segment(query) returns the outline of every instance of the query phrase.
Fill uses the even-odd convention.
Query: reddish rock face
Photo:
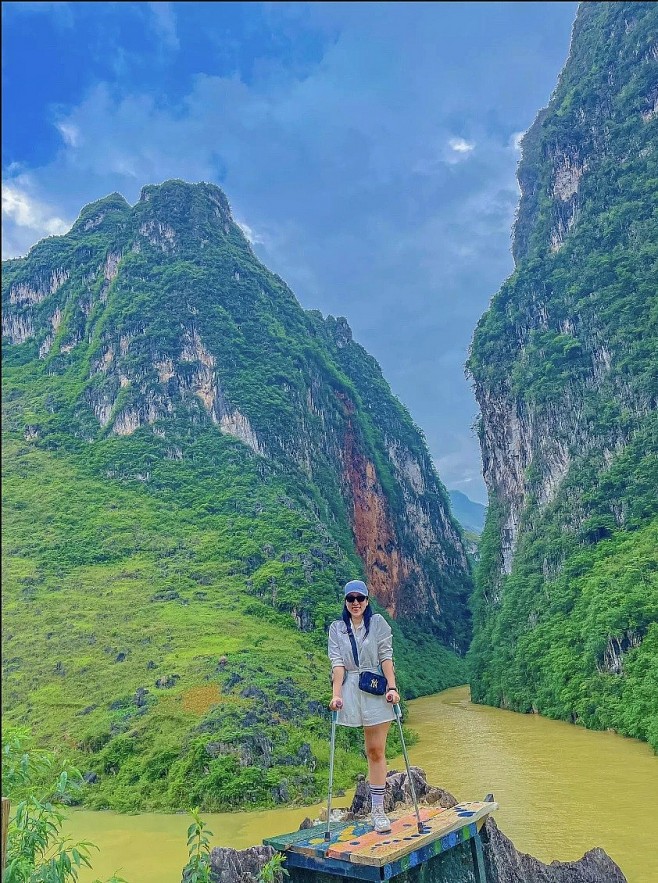
[[[357,446],[351,421],[348,420],[344,441],[345,480],[353,502],[353,514],[352,523],[357,551],[365,566],[368,586],[376,600],[394,617],[399,606],[400,590],[411,570],[412,564],[401,555],[398,549],[398,540],[388,511],[385,497],[372,462],[368,460]]]
[[[429,459],[425,460],[396,440],[394,424],[388,427],[383,446],[392,478],[399,486],[401,513],[393,509],[384,489],[376,458],[358,429],[355,403],[345,393],[336,393],[344,417],[334,456],[340,463],[342,493],[351,522],[355,548],[364,565],[365,577],[373,598],[394,619],[429,621],[447,637],[460,631],[454,614],[460,602],[452,609],[443,605],[443,588],[459,593],[457,578],[467,587],[469,576],[468,563],[462,540],[450,517],[448,505],[443,499],[440,484]],[[453,640],[454,649],[466,650],[467,637],[463,634]],[[462,606],[466,604],[464,590]]]

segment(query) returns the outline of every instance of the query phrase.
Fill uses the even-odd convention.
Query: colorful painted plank
[[[352,837],[348,838],[340,837],[327,851],[326,855],[331,858],[347,860],[352,853],[377,844],[381,842],[383,835],[376,832],[368,825],[368,832],[358,838]],[[386,840],[395,837],[403,837],[411,833],[418,835],[417,820],[415,814],[406,814],[398,818],[391,818],[391,833],[386,835]],[[432,818],[447,811],[443,807],[423,807],[419,809],[421,822],[426,823]]]
[[[310,838],[319,835],[323,836],[326,829],[326,823],[320,825],[316,825],[309,828],[296,830],[290,833],[278,835],[263,840],[264,845],[269,845],[280,851],[285,851],[289,849],[296,843],[306,841]],[[344,829],[346,822],[332,822],[330,825],[330,834],[334,834]]]
[[[461,802],[450,809],[438,807],[422,807],[420,811],[425,830],[422,834],[418,832],[415,812],[391,817],[392,831],[384,835],[375,833],[371,825],[363,821],[357,823],[335,822],[330,825],[330,836],[325,840],[326,824],[265,839],[263,843],[285,853],[289,867],[301,867],[363,880],[385,881],[470,839],[479,841],[479,831],[487,816],[499,807],[494,801]]]
[[[326,824],[318,825],[305,829],[264,839],[263,843],[283,852],[296,852],[309,855],[324,856],[328,848],[341,839],[352,839],[372,832],[372,825],[364,821],[357,823],[333,822],[330,826],[330,838],[325,840]]]
[[[416,831],[404,836],[380,835],[380,842],[360,848],[355,847],[348,857],[351,863],[381,866],[397,861],[405,855],[427,845],[432,842],[439,840],[484,817],[496,809],[498,805],[492,802],[464,802],[428,820],[426,826],[430,831],[421,835]]]
[[[348,823],[340,830],[330,832],[330,840],[325,839],[326,827],[305,841],[296,843],[293,848],[294,851],[313,856],[322,857],[327,857],[328,850],[334,845],[346,841],[359,840],[372,831],[372,825],[364,822],[358,823]]]
[[[364,821],[357,823],[333,822],[330,826],[330,839],[325,839],[326,824],[316,825],[306,829],[302,829],[289,833],[267,838],[262,842],[280,851],[291,851],[324,855],[328,848],[335,846],[339,849],[342,844],[346,853],[351,851],[349,844],[358,838],[359,842],[365,842],[364,838],[370,835],[373,843],[381,839],[383,835],[374,833],[371,823]],[[398,819],[392,818],[392,830],[402,830],[409,824],[416,830],[416,816],[406,814]],[[421,807],[420,812],[422,822],[433,816],[445,811],[442,807]]]

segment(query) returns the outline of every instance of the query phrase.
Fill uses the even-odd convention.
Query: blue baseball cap
[[[369,593],[365,582],[358,580],[353,580],[344,585],[344,596],[354,593],[361,594],[368,597]]]

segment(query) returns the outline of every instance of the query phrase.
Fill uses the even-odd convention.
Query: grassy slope
[[[84,797],[87,805],[123,809],[181,809],[198,802],[207,809],[318,798],[326,782],[328,674],[323,625],[336,614],[335,574],[322,564],[309,590],[317,597],[318,628],[305,634],[297,629],[291,616],[272,609],[270,564],[252,560],[253,573],[245,575],[246,562],[265,545],[295,553],[325,541],[311,522],[292,509],[272,516],[283,489],[271,481],[269,498],[261,485],[252,484],[240,443],[219,437],[226,459],[237,456],[233,487],[227,461],[221,474],[222,499],[207,489],[216,509],[234,510],[232,514],[202,514],[209,501],[184,492],[158,493],[141,481],[101,480],[83,458],[51,454],[15,437],[4,440],[3,471],[5,677],[3,695],[6,723],[29,721],[42,745],[67,744],[82,769],[100,776]],[[346,750],[355,736],[342,733],[337,756],[337,786],[348,786],[364,765],[357,752]],[[436,688],[461,681],[464,673],[446,650],[429,660],[442,666]],[[411,696],[416,692],[414,648],[400,646],[400,677]],[[262,517],[234,514],[237,507],[262,509]],[[140,688],[148,691],[137,706],[136,695]]]
[[[268,670],[267,687],[292,677],[297,688],[318,692],[308,671],[311,666],[326,667],[320,642],[297,631],[291,618],[277,613],[247,593],[239,555],[240,542],[245,541],[226,517],[211,516],[202,523],[187,509],[149,495],[136,481],[131,488],[93,479],[72,463],[15,441],[7,441],[3,452],[5,524],[12,524],[5,536],[5,663],[7,670],[4,699],[10,720],[29,720],[42,742],[53,745],[63,737],[73,749],[111,749],[118,735],[129,733],[134,755],[139,744],[140,765],[146,770],[154,757],[170,750],[177,757],[192,731],[216,703],[247,709],[256,702],[221,688],[221,679],[241,669],[241,662]],[[131,782],[124,796],[117,795],[115,781],[97,790],[92,802],[127,808],[142,802],[155,807],[169,802],[172,782],[159,778],[150,784]],[[144,714],[136,707],[134,696],[139,687],[148,689]],[[85,760],[90,770],[104,771],[103,753]],[[156,680],[169,677],[176,685],[158,689]],[[223,654],[229,659],[220,676],[218,661]],[[282,646],[290,650],[288,662],[282,658]]]

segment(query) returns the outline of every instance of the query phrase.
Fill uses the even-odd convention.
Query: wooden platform
[[[476,837],[487,816],[498,808],[497,802],[463,802],[450,809],[438,807],[422,807],[419,812],[426,832],[419,833],[415,813],[391,814],[392,831],[386,834],[376,834],[369,823],[332,823],[330,828],[331,839],[325,840],[326,824],[266,839],[262,842],[286,854],[286,866],[369,880],[387,880],[415,866],[472,838]]]

